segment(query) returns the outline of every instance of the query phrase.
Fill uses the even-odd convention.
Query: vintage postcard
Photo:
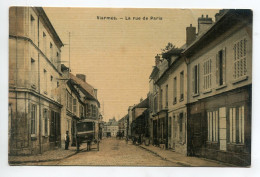
[[[251,163],[252,47],[252,30],[253,12],[249,9],[182,9],[160,8],[98,8],[38,7],[14,6],[9,8],[9,89],[8,120],[8,157],[9,165],[40,166],[141,166],[196,167],[250,167]]]

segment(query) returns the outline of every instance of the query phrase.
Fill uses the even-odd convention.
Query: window
[[[44,88],[44,93],[47,94],[47,82],[48,84],[47,77],[47,72],[44,68],[44,85],[43,90]]]
[[[199,94],[199,64],[195,65],[192,69],[192,83],[193,93],[194,95]]]
[[[46,56],[46,44],[47,46],[46,42],[47,38],[46,40],[46,35],[43,31],[43,52]]]
[[[36,105],[32,104],[31,107],[31,135],[36,135],[37,126],[36,119],[36,113],[37,109]]]
[[[180,74],[180,100],[181,102],[184,98],[184,72],[183,70]]]
[[[73,113],[76,114],[77,112],[77,99],[73,98]]]
[[[92,117],[95,118],[96,118],[96,106],[94,105],[92,105]]]
[[[72,97],[68,92],[67,96],[68,94],[67,99],[68,99],[67,102],[68,100],[67,107],[70,112],[71,110],[72,112]]]
[[[53,61],[53,45],[50,41],[50,59],[52,63]]]
[[[213,142],[218,142],[219,126],[219,118],[218,111],[210,111],[208,112],[207,112],[208,134],[208,141]]]
[[[203,63],[203,86],[204,90],[207,90],[211,88],[212,84],[212,79],[211,81],[212,75],[211,67],[212,63],[211,59],[208,60]]]
[[[67,91],[67,105],[66,103],[68,109],[69,107],[69,93]]]
[[[49,130],[49,124],[48,115],[48,111],[49,110],[45,109],[43,111],[43,126],[44,124],[43,130],[43,134],[41,135],[48,136]]]
[[[160,92],[160,110],[161,110],[163,106],[162,105],[163,91],[163,89],[161,89]]]
[[[35,27],[36,27],[35,22],[35,17],[34,19],[33,15],[31,15],[30,23],[32,23],[30,25],[31,39],[34,43],[36,38]]]
[[[244,142],[244,106],[239,106],[241,107],[230,108],[229,111],[229,126],[230,132],[229,139],[230,143],[239,143],[243,144]]]
[[[37,69],[35,61],[32,57],[31,59],[31,78],[30,76],[31,80],[31,84],[33,88],[36,88],[36,82],[37,74],[36,67]]]
[[[94,110],[93,105],[91,105],[90,114],[91,117],[93,117],[93,108]]]
[[[80,107],[80,118],[84,118],[84,108],[81,104]]]
[[[166,92],[165,97],[166,107],[168,107],[168,85],[166,85]]]
[[[225,65],[226,51],[227,50],[223,49],[221,50],[217,53],[216,62],[216,81],[218,86],[221,86],[225,84]]]
[[[168,137],[171,138],[172,134],[172,129],[171,125],[172,121],[171,117],[169,117],[168,124]]]
[[[173,104],[176,104],[177,102],[177,78],[175,77],[173,81]]]
[[[247,40],[245,39],[241,39],[243,40],[240,40],[234,44],[234,79],[237,79],[241,77],[246,75],[247,73],[247,63],[246,59],[247,55]]]
[[[158,106],[158,99],[157,95],[155,95],[154,100],[154,112],[157,112]]]
[[[183,130],[183,123],[184,125],[183,118],[183,113],[180,113],[179,116],[179,141],[182,142],[183,142],[184,139],[183,134],[184,133],[186,132],[184,131]]]

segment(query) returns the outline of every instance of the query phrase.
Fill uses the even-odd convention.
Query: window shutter
[[[218,87],[219,84],[219,53],[217,53],[216,56],[216,81]]]
[[[197,92],[198,94],[200,89],[199,88],[199,81],[200,83],[199,79],[199,75],[200,71],[199,73],[200,68],[198,63],[197,66],[197,79],[196,77],[197,81]]]
[[[206,65],[205,67],[206,63],[205,61],[203,64],[203,88],[205,91],[206,87],[206,77],[205,79],[206,71]]]
[[[49,114],[50,116],[49,111],[47,111],[47,124],[48,128],[47,126],[47,131],[48,137],[50,134],[50,121]]]
[[[44,136],[45,134],[45,120],[43,115],[44,115],[43,113],[41,120],[41,136]],[[43,109],[43,111],[44,111],[44,110]]]
[[[222,56],[223,60],[222,62],[223,64],[223,84],[225,84],[226,80],[226,48],[227,47],[223,48],[222,52],[223,58]]]
[[[195,84],[194,86],[195,82],[195,65],[192,69],[192,92],[194,95],[195,91]]]

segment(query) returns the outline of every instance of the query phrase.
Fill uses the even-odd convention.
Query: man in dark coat
[[[65,140],[65,150],[68,150],[70,139],[69,135],[69,131],[66,131]]]

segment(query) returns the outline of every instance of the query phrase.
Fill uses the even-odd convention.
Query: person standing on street
[[[65,150],[68,150],[70,139],[69,135],[69,131],[66,131],[65,140]]]

